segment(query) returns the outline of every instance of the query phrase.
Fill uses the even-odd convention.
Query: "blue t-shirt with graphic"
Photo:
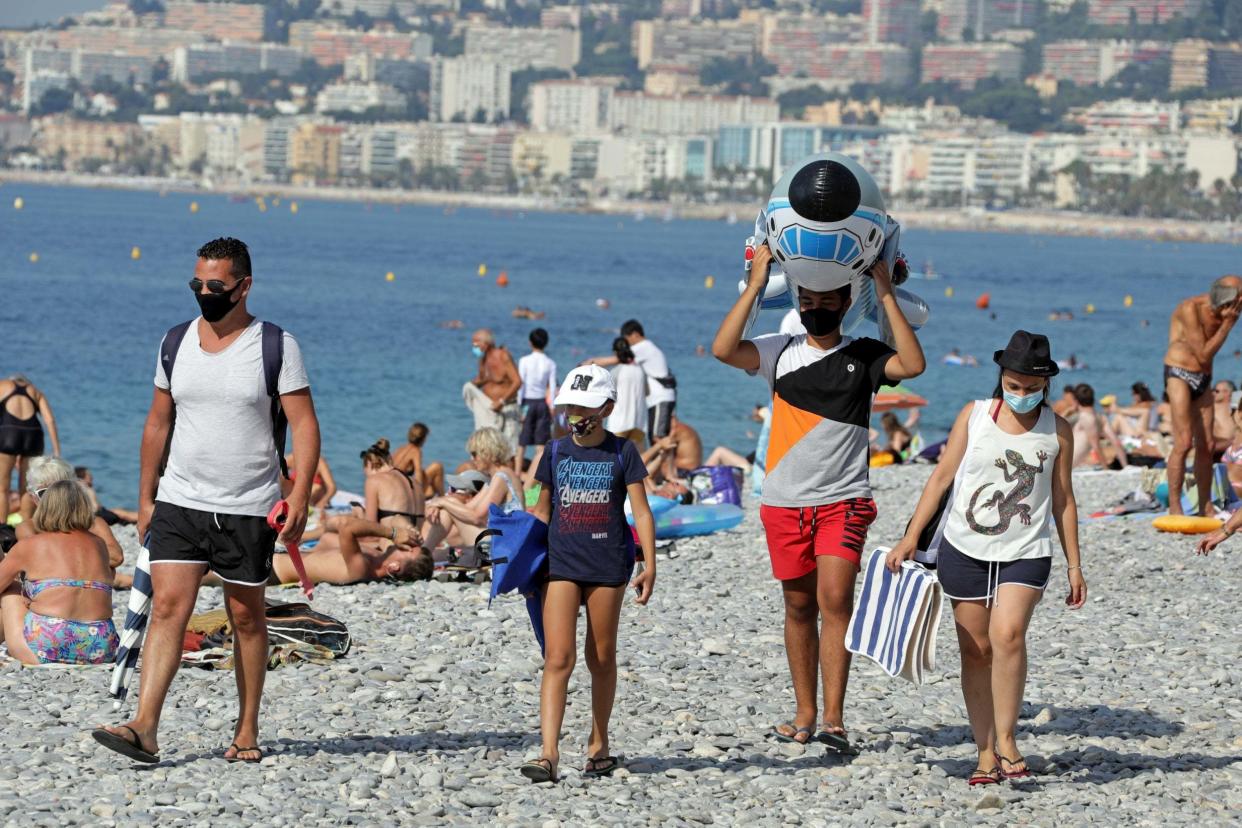
[[[609,435],[598,447],[578,446],[569,436],[556,442],[556,470],[552,470],[552,444],[543,452],[535,477],[553,496],[548,540],[549,578],[597,584],[620,584],[630,580],[634,562],[633,538],[624,513],[627,485],[644,480],[648,473],[633,442]]]

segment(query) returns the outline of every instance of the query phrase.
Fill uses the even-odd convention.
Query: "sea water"
[[[745,454],[754,447],[751,407],[767,398],[765,382],[720,364],[709,356],[713,333],[735,298],[749,224],[593,215],[315,201],[266,200],[266,209],[222,195],[117,191],[8,184],[0,189],[0,374],[22,372],[46,392],[56,413],[67,460],[92,467],[104,502],[130,506],[135,502],[140,432],[150,399],[158,344],[166,329],[197,314],[189,289],[198,245],[219,235],[237,236],[251,247],[254,269],[251,310],[293,332],[304,350],[327,456],[342,488],[361,489],[360,451],[384,435],[397,447],[414,420],[431,427],[425,455],[456,467],[472,425],[460,389],[477,372],[469,341],[473,329],[490,326],[518,358],[527,351],[526,334],[538,324],[551,333],[549,352],[561,372],[590,355],[606,355],[622,321],[636,317],[665,352],[679,383],[679,414],[701,433],[706,451],[721,443]],[[931,304],[932,317],[921,333],[929,370],[908,385],[930,401],[920,426],[928,440],[942,436],[965,401],[990,393],[997,377],[990,358],[1018,327],[1048,334],[1057,359],[1074,356],[1088,368],[1060,374],[1054,386],[1083,381],[1129,402],[1129,384],[1142,379],[1159,395],[1168,317],[1177,300],[1206,289],[1214,277],[1239,269],[1237,246],[1111,239],[908,230],[901,241],[915,271],[929,259],[943,278],[906,284]],[[1222,350],[1215,376],[1238,380],[1240,334]],[[979,359],[979,368],[944,366],[939,359],[954,347]],[[536,323],[510,315],[519,305],[547,315]],[[756,330],[776,330],[782,311],[762,315]],[[1054,308],[1073,311],[1073,321],[1048,321]],[[977,309],[976,298],[989,292],[990,309]],[[503,270],[510,284],[496,286]]]

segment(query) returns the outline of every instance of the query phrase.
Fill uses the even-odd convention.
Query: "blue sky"
[[[27,26],[36,23],[52,22],[67,14],[75,14],[84,11],[100,9],[106,4],[105,0],[0,0],[0,27]]]

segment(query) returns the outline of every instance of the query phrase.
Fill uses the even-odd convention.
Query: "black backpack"
[[[266,390],[270,399],[273,437],[282,475],[288,476],[285,454],[288,421],[280,402],[278,388],[279,378],[283,363],[283,330],[273,323],[262,321],[262,360]],[[190,320],[173,327],[166,333],[160,348],[160,363],[171,388],[172,373],[181,343],[188,328],[195,320]],[[175,401],[172,421],[160,466],[161,476],[166,466],[173,429],[175,425]]]

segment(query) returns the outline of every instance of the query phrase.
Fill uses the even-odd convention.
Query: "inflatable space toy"
[[[747,272],[756,247],[767,242],[773,253],[767,283],[747,322],[747,333],[761,310],[794,307],[799,286],[819,293],[851,285],[853,301],[842,323],[842,333],[849,333],[865,319],[877,324],[882,339],[892,342],[886,319],[881,313],[868,270],[881,257],[889,266],[896,299],[913,327],[919,328],[928,320],[929,308],[921,298],[897,286],[904,283],[909,273],[899,247],[901,225],[888,215],[882,195],[872,177],[853,158],[833,152],[810,156],[787,170],[777,182],[764,210],[756,218],[754,235],[748,238],[745,256]],[[745,289],[746,280],[739,283],[739,293]]]

